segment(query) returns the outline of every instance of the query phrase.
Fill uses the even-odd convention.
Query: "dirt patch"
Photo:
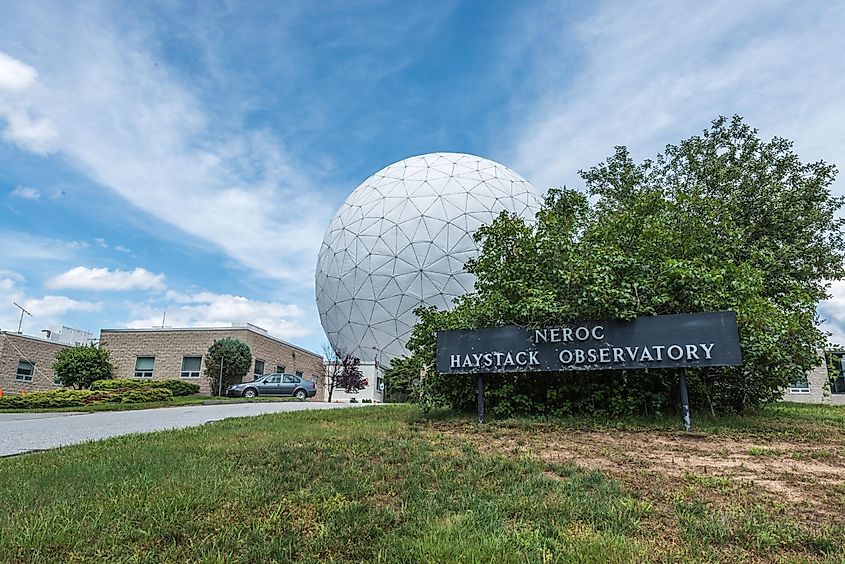
[[[834,438],[822,445],[811,445],[788,441],[762,441],[758,438],[729,438],[716,435],[679,433],[653,430],[640,432],[607,430],[488,428],[444,422],[428,428],[441,436],[470,441],[482,451],[521,456],[534,456],[551,463],[573,463],[579,466],[603,472],[621,480],[643,496],[664,503],[680,497],[700,499],[719,506],[760,504],[765,507],[786,511],[797,520],[818,526],[833,525],[845,511],[845,442]]]

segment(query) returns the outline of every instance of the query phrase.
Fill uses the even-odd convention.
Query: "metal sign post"
[[[689,404],[687,385],[685,371],[685,367],[679,367],[679,386],[680,390],[681,412],[683,426],[686,432],[691,432],[691,418]]]
[[[478,374],[477,402],[478,416],[478,421],[480,424],[484,424],[484,379],[483,374]]]

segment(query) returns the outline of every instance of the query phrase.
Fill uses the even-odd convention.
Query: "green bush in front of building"
[[[162,387],[155,388],[147,387],[131,387],[112,390],[101,390],[97,391],[85,390],[61,389],[0,397],[0,409],[38,409],[79,407],[87,405],[103,403],[142,403],[172,400],[174,394],[169,389]]]
[[[185,396],[195,394],[199,392],[200,386],[194,383],[176,379],[146,380],[122,378],[116,379],[98,380],[91,385],[91,390],[113,390],[125,388],[161,388],[170,390],[173,396]]]
[[[84,345],[65,348],[59,351],[52,367],[56,375],[56,383],[66,387],[81,389],[89,388],[93,382],[103,379],[113,378],[115,368],[110,361],[109,351],[92,345]]]

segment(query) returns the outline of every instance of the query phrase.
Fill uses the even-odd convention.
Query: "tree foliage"
[[[816,304],[827,297],[829,281],[843,279],[843,220],[835,217],[844,200],[829,193],[837,169],[826,162],[802,163],[786,139],[761,140],[756,131],[736,117],[716,119],[704,133],[668,147],[654,159],[636,164],[625,147],[618,147],[609,159],[582,173],[587,194],[568,189],[551,189],[533,225],[506,213],[476,233],[482,252],[465,267],[478,277],[474,292],[458,299],[452,312],[422,307],[409,345],[414,363],[428,372],[419,396],[422,403],[469,407],[475,400],[474,379],[434,375],[435,331],[515,324],[533,327],[577,321],[722,310],[736,310],[744,362],[743,367],[688,370],[692,402],[713,412],[738,410],[778,398],[783,388],[818,363],[817,349],[825,345],[825,336],[818,328]],[[587,412],[645,413],[673,408],[677,379],[673,370],[491,375],[487,382],[487,404],[492,415]]]
[[[423,373],[422,359],[421,355],[414,355],[410,357],[397,357],[392,359],[390,367],[384,371],[385,393],[385,402],[392,402],[419,401],[420,384],[422,379]]]
[[[56,375],[56,382],[66,387],[72,387],[76,389],[82,389],[89,388],[94,381],[113,378],[115,369],[110,360],[109,351],[92,345],[81,345],[62,349],[57,354],[53,365],[53,369]]]
[[[241,382],[243,378],[247,373],[252,365],[252,356],[249,346],[244,342],[235,338],[228,337],[216,340],[210,346],[205,357],[204,373],[209,382],[213,395],[220,395],[229,385]],[[218,389],[218,384],[221,380],[221,362],[222,364],[222,380],[221,389]]]

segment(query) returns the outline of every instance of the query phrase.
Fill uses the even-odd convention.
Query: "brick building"
[[[289,372],[319,383],[325,370],[322,356],[272,336],[265,330],[250,324],[244,326],[200,328],[104,329],[100,333],[100,347],[108,350],[118,378],[182,378],[200,385],[201,393],[210,393],[209,383],[203,375],[205,354],[212,343],[216,340],[229,337],[241,340],[249,346],[253,359],[251,370],[243,380],[252,380],[254,374],[266,374],[276,372]],[[316,399],[321,400],[324,392],[319,386]]]
[[[12,332],[0,331],[0,389],[5,393],[19,393],[22,389],[28,392],[55,389],[53,365],[58,352],[70,345],[41,338]]]
[[[804,378],[790,385],[784,392],[783,401],[818,404],[845,405],[845,361],[845,351],[837,351],[832,353],[834,360],[834,365],[838,368],[837,373],[832,379],[823,356],[819,352],[821,363],[809,371]]]

